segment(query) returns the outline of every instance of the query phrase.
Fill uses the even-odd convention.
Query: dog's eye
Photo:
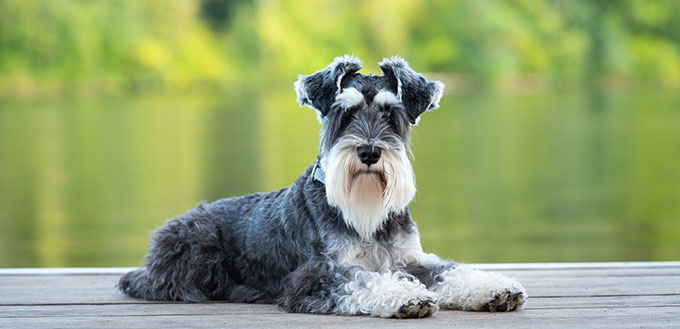
[[[401,136],[406,136],[408,133],[408,128],[407,119],[404,112],[403,107],[398,105],[394,105],[388,107],[384,113],[385,120],[386,120],[394,132]]]
[[[388,121],[388,123],[393,127],[395,122],[394,117],[395,113],[393,107],[389,105],[384,105],[381,109],[380,113],[384,120]]]
[[[381,111],[384,118],[391,118],[393,115],[393,110],[391,106],[385,106]]]
[[[343,131],[350,123],[353,119],[355,114],[358,109],[358,105],[354,107],[350,108],[343,111],[341,117],[340,123],[340,127],[339,131]]]

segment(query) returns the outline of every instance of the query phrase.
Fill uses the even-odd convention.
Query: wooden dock
[[[0,328],[192,328],[384,328],[610,328],[680,328],[680,262],[632,262],[628,263],[570,263],[480,264],[473,266],[481,269],[498,271],[520,280],[527,289],[530,298],[524,311],[508,313],[483,313],[442,310],[429,319],[384,319],[359,316],[328,316],[284,313],[272,305],[209,303],[198,304],[145,302],[128,298],[119,294],[115,288],[118,278],[127,268],[0,269]]]

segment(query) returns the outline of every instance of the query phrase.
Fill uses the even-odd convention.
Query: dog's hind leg
[[[226,252],[222,242],[221,228],[203,203],[185,213],[168,221],[154,232],[144,266],[126,274],[119,280],[119,290],[128,296],[150,300],[201,301],[213,299],[229,299],[230,293],[235,284],[228,274],[236,272],[229,269],[233,257]],[[262,300],[251,292],[254,300]]]
[[[279,305],[288,312],[354,315],[362,314],[384,317],[411,318],[415,317],[419,318],[431,316],[438,310],[434,293],[430,291],[414,277],[403,272],[386,272],[380,273],[353,266],[340,266],[328,261],[312,260],[306,264],[290,274],[288,285],[279,301]]]

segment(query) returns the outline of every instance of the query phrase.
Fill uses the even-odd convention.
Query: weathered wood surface
[[[680,262],[626,263],[493,264],[480,264],[474,266],[486,270],[495,270],[520,280],[527,289],[530,298],[525,311],[506,313],[479,313],[441,310],[432,318],[413,320],[382,319],[366,317],[327,316],[283,313],[276,306],[266,305],[211,303],[162,303],[141,301],[127,298],[116,292],[115,285],[119,277],[128,268],[28,269],[0,269],[0,328],[159,328],[163,326],[207,328],[339,328],[343,327],[404,328],[501,328],[680,328]]]

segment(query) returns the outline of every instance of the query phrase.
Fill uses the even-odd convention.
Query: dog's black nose
[[[361,162],[369,166],[375,163],[379,160],[381,153],[381,149],[373,145],[365,145],[358,147],[357,152],[359,158]]]

